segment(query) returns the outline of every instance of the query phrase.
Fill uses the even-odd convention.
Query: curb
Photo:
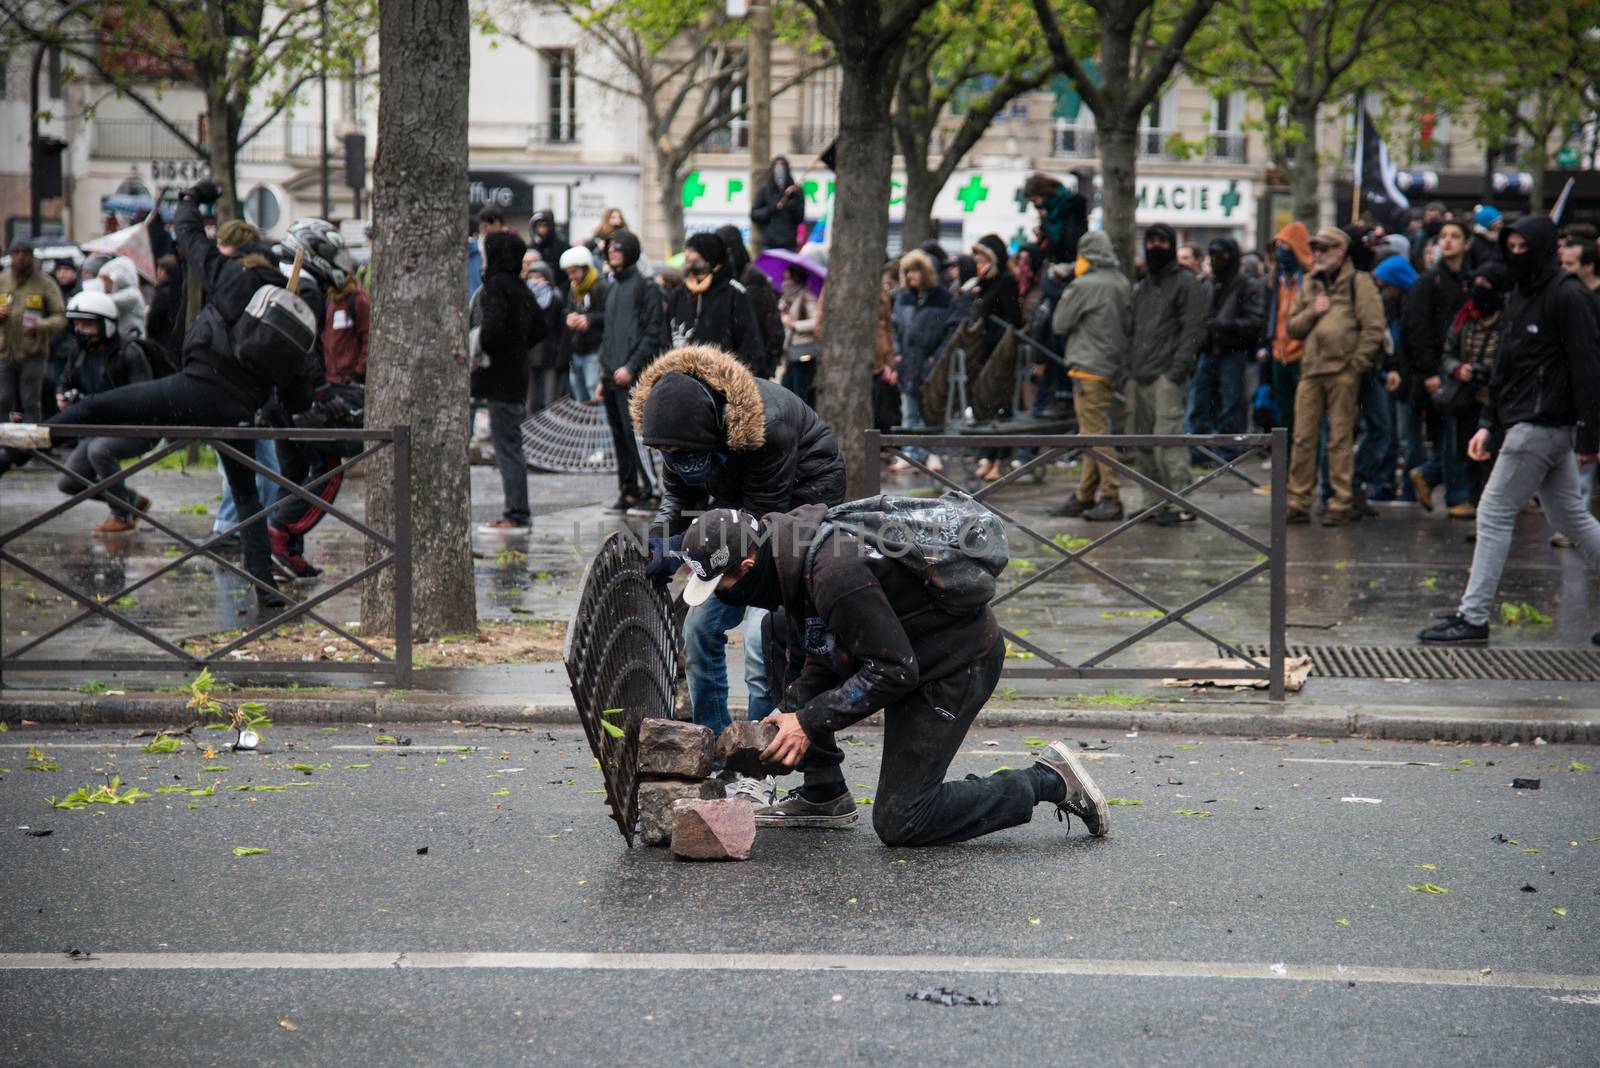
[[[1074,709],[1063,707],[990,708],[979,714],[978,725],[990,727],[1041,727],[1123,731],[1140,730],[1200,735],[1348,737],[1363,736],[1389,740],[1530,743],[1538,736],[1551,743],[1600,744],[1600,711],[1557,717],[1541,709],[1472,711],[1423,707],[1318,706],[1304,709],[1273,709],[1257,703],[1196,708]],[[288,725],[465,723],[577,725],[576,707],[569,701],[552,700],[534,703],[443,694],[358,693],[347,696],[269,696],[267,714],[276,723]],[[182,695],[95,695],[40,691],[18,694],[14,691],[0,698],[0,720],[13,725],[24,719],[40,725],[170,725],[189,720]],[[867,726],[881,726],[881,715],[863,721]]]

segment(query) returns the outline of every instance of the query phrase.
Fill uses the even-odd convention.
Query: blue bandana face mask
[[[662,453],[665,464],[681,479],[686,483],[693,486],[702,486],[710,480],[721,465],[722,458],[719,454],[708,452]]]

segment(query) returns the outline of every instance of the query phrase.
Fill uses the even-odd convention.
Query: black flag
[[[1361,210],[1370,212],[1387,233],[1404,233],[1409,219],[1409,200],[1396,184],[1397,170],[1390,158],[1387,148],[1364,105],[1360,110],[1360,125],[1355,168],[1360,190],[1359,206]]]
[[[837,139],[836,139],[828,145],[819,156],[819,161],[823,167],[831,171],[837,171],[836,158]]]

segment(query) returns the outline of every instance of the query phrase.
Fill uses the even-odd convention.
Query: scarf
[[[592,265],[587,268],[584,276],[581,281],[573,285],[572,289],[578,298],[582,299],[598,280],[598,272]]]
[[[703,295],[710,288],[715,272],[709,272],[697,278],[694,274],[685,274],[683,281],[684,286],[697,297]]]

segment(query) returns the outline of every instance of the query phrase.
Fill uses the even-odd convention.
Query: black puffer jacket
[[[954,311],[955,298],[946,287],[935,285],[919,293],[908,287],[902,287],[894,292],[891,316],[895,346],[899,359],[896,368],[899,390],[903,393],[914,393],[920,390],[929,370],[959,323]]]
[[[1503,430],[1522,422],[1546,426],[1577,426],[1577,452],[1590,455],[1600,451],[1600,316],[1596,302],[1576,276],[1560,269],[1556,257],[1556,228],[1550,220],[1539,215],[1521,218],[1501,234],[1502,260],[1509,235],[1517,232],[1528,244],[1528,254],[1538,266],[1530,279],[1513,290],[1504,317],[1503,343],[1489,382],[1489,400],[1480,416],[1480,425],[1491,430]]]
[[[115,338],[105,347],[86,344],[80,336],[69,330],[64,332],[68,337],[67,360],[56,386],[57,392],[77,390],[87,395],[123,386],[131,383],[151,380],[153,376],[150,364],[140,343],[132,338]]]
[[[183,338],[182,373],[216,384],[256,410],[266,403],[274,392],[273,384],[248,372],[232,355],[233,347],[227,330],[237,321],[257,289],[266,285],[285,287],[287,283],[268,247],[250,245],[226,256],[206,234],[197,206],[192,201],[182,200],[175,211],[174,224],[177,242],[187,269],[198,273],[204,286],[204,307]],[[282,399],[291,411],[302,410],[310,395]]]
[[[754,369],[758,377],[771,377],[782,360],[784,344],[784,330],[778,305],[778,297],[768,276],[752,264],[740,231],[732,225],[726,225],[714,231],[728,249],[729,277],[739,281],[746,291],[754,317],[763,339],[766,357],[763,365]]]
[[[633,391],[629,404],[634,425],[646,446],[720,453],[725,458],[706,486],[689,486],[669,468],[664,472],[664,493],[651,535],[682,533],[694,518],[684,514],[716,507],[736,507],[758,515],[814,503],[833,505],[845,499],[845,467],[832,431],[799,397],[770,380],[756,378],[733,357],[712,347],[694,346],[667,353],[649,366]]]
[[[714,346],[732,355],[754,373],[761,375],[766,364],[766,344],[756,320],[751,302],[743,286],[728,279],[726,264],[721,264],[712,276],[709,288],[698,296],[690,290],[688,280],[673,290],[668,306],[669,331],[672,347],[677,348],[693,345]]]
[[[780,206],[785,187],[779,185],[770,168],[768,179],[757,192],[750,214],[751,221],[761,228],[761,247],[765,250],[779,249],[796,251],[798,240],[798,229],[805,221],[805,199],[803,191],[795,194]]]
[[[1406,295],[1402,311],[1402,332],[1404,340],[1403,364],[1413,403],[1427,404],[1427,393],[1420,383],[1437,372],[1445,343],[1454,317],[1467,298],[1470,276],[1464,265],[1461,272],[1453,271],[1442,262],[1420,275]]]
[[[519,275],[526,244],[514,233],[504,230],[490,235],[486,241],[483,284],[477,294],[481,347],[489,359],[489,367],[472,369],[471,392],[473,397],[498,402],[521,402],[526,398],[529,378],[528,351],[544,337],[545,327],[536,302]]]

